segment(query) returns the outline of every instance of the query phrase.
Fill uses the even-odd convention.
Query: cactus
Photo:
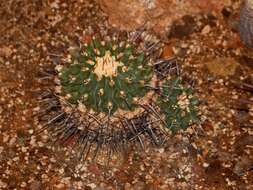
[[[119,109],[126,110],[132,110],[135,108],[139,98],[144,97],[147,92],[147,88],[144,85],[149,83],[152,77],[151,68],[145,61],[145,57],[144,54],[136,54],[132,46],[127,43],[120,43],[119,45],[114,42],[100,42],[94,39],[90,43],[83,46],[79,52],[73,57],[72,64],[59,70],[59,77],[62,89],[62,94],[70,103],[83,105],[88,109],[97,112],[109,113],[112,114]]]
[[[178,130],[179,129],[185,129],[191,124],[197,121],[198,119],[198,113],[196,108],[199,102],[197,98],[193,96],[192,88],[183,86],[180,78],[173,78],[175,79],[167,80],[162,84],[160,97],[159,95],[156,102],[156,103],[160,109],[160,111],[162,114],[164,118],[164,127],[171,129],[174,132]]]
[[[142,137],[148,137],[154,144],[158,144],[164,140],[162,136],[163,132],[168,130],[160,130],[161,128],[175,131],[179,129],[185,129],[190,124],[197,120],[197,109],[196,111],[197,100],[192,95],[192,90],[183,86],[179,76],[170,79],[170,71],[175,67],[166,61],[159,61],[158,64],[151,64],[150,58],[146,54],[137,52],[136,47],[128,42],[109,41],[105,42],[94,39],[72,52],[71,60],[66,64],[56,66],[57,74],[54,78],[57,83],[55,89],[42,97],[45,107],[42,111],[42,115],[46,115],[47,121],[40,131],[47,129],[52,131],[58,141],[64,144],[72,143],[80,148],[80,159],[86,150],[86,156],[93,150],[94,154],[93,159],[97,156],[98,151],[104,147],[109,147],[108,156],[117,151],[131,142],[138,142],[143,148],[145,143],[143,142]],[[161,78],[162,70],[156,69],[163,65],[170,70],[165,72]]]

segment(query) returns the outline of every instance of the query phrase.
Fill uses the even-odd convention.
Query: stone
[[[36,181],[33,181],[30,185],[30,190],[40,190],[42,187],[42,185],[40,181],[34,180]]]
[[[249,171],[253,166],[253,161],[246,156],[245,156],[241,158],[235,165],[233,169],[233,171],[236,175],[241,176],[245,174],[245,172]]]
[[[204,35],[208,34],[211,30],[211,27],[208,25],[207,25],[202,29],[201,33]]]
[[[12,53],[12,48],[8,46],[2,46],[4,47],[0,47],[0,56],[6,57],[10,57],[13,52]]]
[[[197,0],[184,0],[180,1],[176,0],[126,0],[122,1],[116,0],[99,0],[99,4],[102,9],[108,16],[109,23],[113,26],[117,27],[124,30],[134,30],[146,24],[150,27],[157,33],[161,34],[165,32],[167,27],[168,29],[176,19],[180,19],[182,16],[196,14],[200,12],[221,12],[224,6],[228,6],[231,4],[231,0],[226,0],[222,1],[216,0],[211,1],[207,0],[195,1]]]
[[[208,70],[212,75],[216,76],[220,76],[225,77],[230,75],[234,75],[236,71],[236,70],[239,65],[233,58],[225,57],[218,57],[220,58],[213,59],[205,63]]]
[[[251,48],[253,48],[253,33],[252,29],[253,25],[253,19],[252,21],[253,15],[253,1],[251,0],[243,0],[240,12],[239,28],[241,40],[245,45]]]

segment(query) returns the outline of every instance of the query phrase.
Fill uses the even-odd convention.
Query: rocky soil
[[[0,174],[0,189],[25,189],[36,190],[45,189],[74,190],[78,189],[97,190],[118,189],[151,190],[162,189],[166,190],[219,189],[249,190],[253,188],[253,82],[253,50],[245,48],[240,42],[237,30],[237,21],[240,1],[211,1],[175,1],[153,0],[120,1],[110,0],[12,0],[6,1],[0,0],[0,69]],[[161,51],[160,59],[168,59],[175,58],[182,69],[185,79],[194,85],[195,93],[201,101],[200,110],[200,123],[174,135],[169,135],[167,140],[162,147],[155,147],[147,142],[144,151],[138,146],[130,146],[128,151],[123,155],[115,155],[112,162],[106,166],[96,162],[88,161],[84,162],[76,160],[75,156],[76,152],[65,145],[52,143],[50,134],[46,132],[36,135],[37,130],[42,126],[35,114],[39,104],[37,97],[41,90],[46,88],[39,81],[48,79],[41,72],[59,63],[67,57],[69,47],[75,46],[88,40],[92,34],[101,33],[105,36],[109,33],[121,30],[132,31],[142,27],[158,37],[163,45]]]

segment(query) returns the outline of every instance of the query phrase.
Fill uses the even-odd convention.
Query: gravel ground
[[[253,86],[253,51],[244,47],[240,42],[236,28],[236,16],[239,7],[225,9],[219,14],[207,14],[187,15],[173,24],[171,31],[162,39],[163,45],[161,59],[176,57],[186,79],[194,84],[195,91],[200,100],[201,123],[175,135],[170,135],[167,142],[161,147],[155,147],[147,142],[145,151],[137,146],[129,146],[129,150],[123,155],[115,155],[110,164],[106,166],[99,163],[78,161],[75,156],[77,152],[63,145],[56,145],[50,141],[50,135],[46,131],[38,135],[35,134],[41,124],[34,114],[38,108],[37,94],[49,84],[40,83],[41,68],[50,68],[53,64],[58,63],[68,54],[68,48],[77,45],[79,41],[85,42],[90,34],[99,32],[104,35],[115,30],[108,25],[106,16],[95,2],[91,0],[77,0],[61,1],[61,5],[55,1],[30,0],[16,1],[11,0],[7,1],[0,0],[0,63],[0,174],[0,189],[29,189],[33,190],[48,189],[65,189],[72,190],[79,189],[96,190],[119,189],[133,190],[178,189],[223,189],[248,190],[253,189],[253,100],[252,96]]]

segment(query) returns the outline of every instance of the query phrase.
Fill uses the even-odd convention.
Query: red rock
[[[122,1],[114,0],[99,0],[100,6],[102,9],[108,16],[109,23],[114,26],[124,30],[133,30],[140,27],[146,23],[156,32],[160,34],[164,33],[166,28],[170,26],[172,22],[180,18],[185,15],[190,15],[195,14],[201,12],[220,12],[225,5],[227,6],[231,4],[230,0],[226,0],[222,1],[216,0],[211,1],[207,0],[184,0],[180,1],[174,0],[150,0],[152,1],[142,0],[137,1],[129,0]]]
[[[165,59],[173,57],[173,51],[171,46],[167,45],[163,48],[163,51],[161,57],[161,58]]]

